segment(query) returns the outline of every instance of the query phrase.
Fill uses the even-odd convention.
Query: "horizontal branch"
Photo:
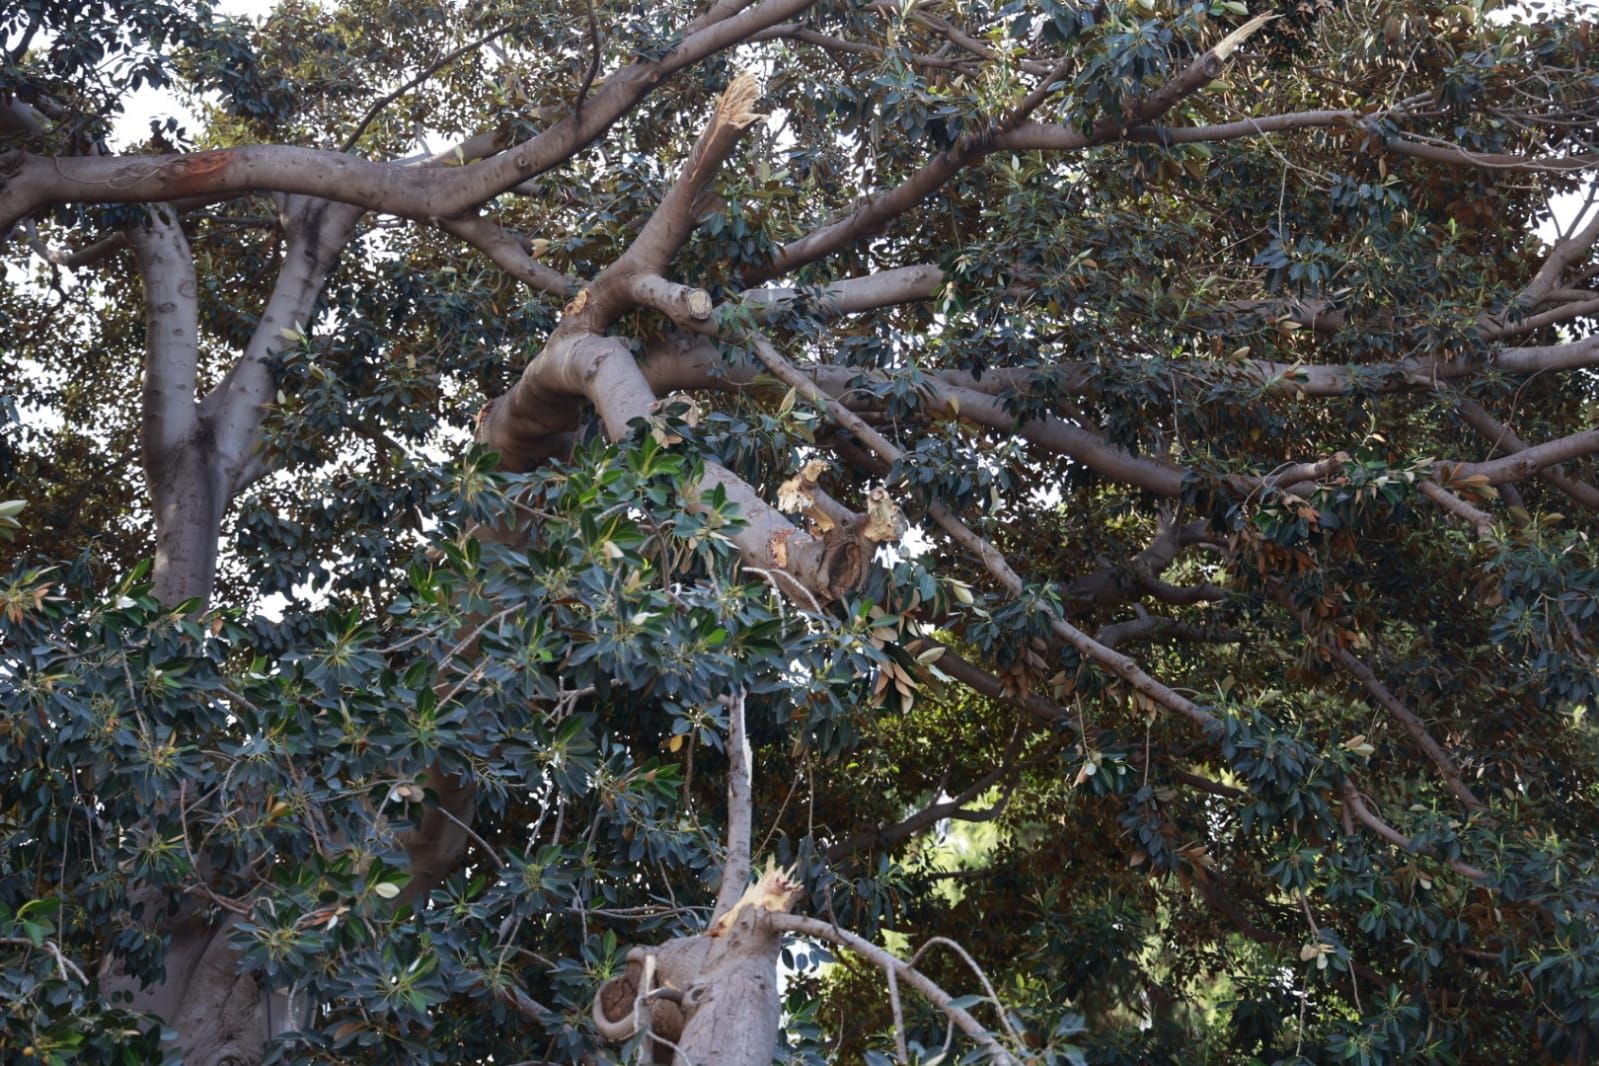
[[[1494,485],[1516,482],[1534,476],[1546,468],[1599,452],[1599,429],[1589,429],[1531,447],[1502,458],[1476,463],[1465,463],[1452,466],[1451,480],[1457,480],[1481,476]]]
[[[1506,425],[1500,422],[1474,401],[1460,399],[1457,404],[1456,410],[1463,420],[1490,444],[1493,449],[1515,454],[1526,451],[1529,446]],[[1556,466],[1548,466],[1539,471],[1540,477],[1581,504],[1592,509],[1599,510],[1599,488],[1588,482],[1566,475]]]
[[[659,61],[635,63],[609,77],[581,108],[512,149],[466,166],[407,165],[401,162],[370,162],[339,152],[284,145],[251,145],[185,154],[142,156],[43,156],[21,151],[0,152],[0,233],[7,233],[17,221],[45,207],[68,203],[151,203],[191,197],[218,197],[247,191],[269,191],[314,196],[418,221],[450,218],[475,209],[501,193],[573,156],[639,103],[665,78],[809,8],[816,0],[766,0],[695,31]]]

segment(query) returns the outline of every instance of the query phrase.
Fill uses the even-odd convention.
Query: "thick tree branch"
[[[837,281],[816,290],[770,287],[746,289],[740,296],[743,305],[757,309],[758,317],[763,318],[803,300],[810,301],[827,319],[889,306],[926,300],[936,295],[944,280],[944,273],[934,265],[919,264]]]
[[[564,322],[542,352],[533,360],[510,391],[490,403],[480,421],[479,438],[500,453],[502,464],[512,470],[526,470],[559,451],[566,433],[577,427],[581,399],[593,403],[613,441],[624,437],[632,420],[650,417],[657,397],[624,341],[564,329]],[[717,463],[707,463],[697,497],[688,504],[698,509],[718,486],[736,507],[746,525],[728,534],[748,565],[778,577],[784,593],[814,605],[828,602],[854,587],[863,575],[871,550],[853,521],[818,537],[799,529],[761,498],[747,483]]]
[[[580,280],[539,263],[523,242],[510,231],[488,219],[476,215],[440,220],[439,227],[481,251],[508,274],[535,289],[564,299],[572,296],[581,285]]]
[[[1423,479],[1416,483],[1416,490],[1445,510],[1470,524],[1480,539],[1490,541],[1495,539],[1492,517],[1486,512],[1446,489],[1434,481]]]
[[[1529,446],[1506,425],[1498,421],[1476,402],[1462,398],[1457,403],[1456,410],[1463,420],[1489,443],[1494,450],[1501,449],[1512,454],[1526,451]],[[1558,466],[1548,466],[1539,471],[1540,477],[1581,504],[1592,509],[1599,510],[1599,489],[1589,482],[1572,477],[1561,471]]]
[[[193,257],[184,233],[169,208],[151,208],[147,225],[137,225],[128,232],[143,283],[145,314],[145,357],[142,407],[143,417],[143,452],[146,463],[159,465],[170,462],[173,450],[193,435],[198,419],[195,401],[198,348],[198,292]]]
[[[581,110],[560,120],[524,144],[464,167],[411,166],[396,162],[367,162],[342,153],[282,145],[256,145],[179,155],[123,157],[46,157],[18,151],[0,153],[0,234],[37,210],[54,204],[156,202],[199,196],[216,197],[247,191],[271,191],[317,197],[417,220],[448,218],[471,211],[501,193],[571,157],[631,110],[665,78],[809,8],[816,0],[767,0],[695,31],[659,61],[637,63],[608,77]]]
[[[277,392],[270,365],[272,355],[296,343],[304,335],[327,278],[352,235],[362,211],[346,204],[289,196],[282,203],[283,226],[287,236],[279,272],[271,294],[242,357],[202,403],[202,413],[212,421],[217,463],[231,495],[238,493],[269,470],[259,450],[259,431],[266,409]]]
[[[1566,271],[1584,260],[1599,238],[1599,211],[1580,231],[1565,238],[1557,240],[1536,274],[1522,292],[1522,299],[1529,303],[1536,303],[1548,297],[1560,286]]]
[[[1496,485],[1521,481],[1533,476],[1545,469],[1575,459],[1599,453],[1599,429],[1589,429],[1534,446],[1499,459],[1475,463],[1453,464],[1449,480],[1459,480],[1480,476],[1486,478],[1489,484]]]
[[[711,119],[691,150],[678,177],[630,246],[606,272],[661,274],[695,228],[707,192],[720,169],[748,126],[764,116],[752,110],[761,91],[753,75],[746,72],[736,75],[718,101]]]

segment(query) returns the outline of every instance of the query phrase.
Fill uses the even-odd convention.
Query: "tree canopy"
[[[6,1062],[678,1062],[1375,1063],[1599,1060],[1599,465],[1599,26],[1592,9],[1490,0],[1194,0],[620,0],[287,0],[252,18],[168,0],[16,0],[0,20],[0,1012]],[[130,140],[125,113],[155,87],[166,100]]]

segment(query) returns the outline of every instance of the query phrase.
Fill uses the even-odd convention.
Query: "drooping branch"
[[[481,251],[508,274],[535,289],[565,299],[573,295],[582,284],[579,280],[545,265],[537,260],[527,245],[509,230],[480,215],[439,220],[439,227]]]
[[[1106,667],[1147,698],[1189,718],[1201,727],[1211,727],[1216,718],[1197,704],[1150,677],[1133,660],[1098,643],[1054,612],[1050,612],[1049,623],[1055,633],[1085,656]],[[813,381],[796,371],[763,337],[753,337],[755,355],[776,377],[795,388],[861,440],[881,458],[890,463],[903,461],[904,453],[837,400],[825,394]],[[960,546],[972,552],[1012,597],[1025,593],[1025,583],[997,549],[971,529],[941,502],[935,500],[928,507],[927,513]]]
[[[1184,716],[1210,733],[1217,724],[1216,716],[1146,673],[1134,660],[1094,640],[1052,610],[1047,616],[1051,630],[1083,656],[1113,673],[1151,703]],[[902,459],[903,453],[840,403],[822,392],[814,383],[794,369],[768,342],[756,337],[756,354],[774,375],[799,390],[889,463]],[[1021,596],[1026,584],[1001,553],[938,500],[933,501],[926,512],[953,540],[977,558],[1011,596]],[[1412,842],[1362,804],[1354,784],[1345,779],[1346,800],[1356,817],[1380,836],[1409,850],[1417,850]],[[1452,868],[1475,881],[1487,878],[1485,872],[1458,860],[1448,860]]]
[[[1356,819],[1378,836],[1404,851],[1440,858],[1434,850],[1418,845],[1372,811],[1361,795],[1353,780],[1346,777],[1339,785],[1339,794]],[[1442,859],[1459,874],[1473,881],[1486,881],[1489,876],[1486,871],[1457,859]]]
[[[1416,483],[1417,491],[1448,512],[1470,524],[1479,539],[1490,541],[1494,540],[1493,521],[1489,514],[1432,480],[1423,479]]]
[[[1044,724],[1052,726],[1075,724],[1075,718],[1058,705],[1034,694],[1009,692],[1001,679],[972,663],[947,646],[931,640],[924,640],[918,643],[917,648],[944,647],[938,661],[939,669],[950,677],[976,692],[989,698],[1010,703]]]

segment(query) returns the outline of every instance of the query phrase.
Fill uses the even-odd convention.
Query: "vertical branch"
[[[193,256],[181,227],[168,207],[159,206],[148,209],[148,226],[134,226],[128,233],[142,280],[145,315],[145,349],[143,393],[143,443],[146,466],[163,463],[171,450],[191,435],[196,423],[195,397],[197,353],[197,287]]]
[[[728,711],[727,749],[729,754],[727,851],[719,894],[712,918],[714,922],[732,909],[745,889],[751,868],[752,810],[752,755],[747,737],[744,690],[740,689],[722,700]]]
[[[586,0],[586,14],[590,48],[590,59],[583,82],[578,92],[574,106],[574,113],[580,112],[598,73],[601,60],[601,43],[597,18],[593,0]]]
[[[358,207],[299,196],[284,197],[282,213],[287,236],[282,265],[265,309],[241,359],[202,402],[203,412],[214,419],[215,448],[229,494],[235,494],[269,471],[257,451],[264,410],[276,391],[269,363],[272,355],[290,345],[305,328],[330,271],[347,243],[362,212]]]
[[[226,502],[208,449],[203,446],[195,400],[198,333],[197,285],[193,258],[182,229],[169,207],[155,207],[148,212],[149,226],[134,226],[128,233],[143,282],[145,313],[145,355],[142,406],[142,458],[156,524],[156,544],[153,575],[155,596],[165,604],[209,597],[216,567],[218,530]]]

